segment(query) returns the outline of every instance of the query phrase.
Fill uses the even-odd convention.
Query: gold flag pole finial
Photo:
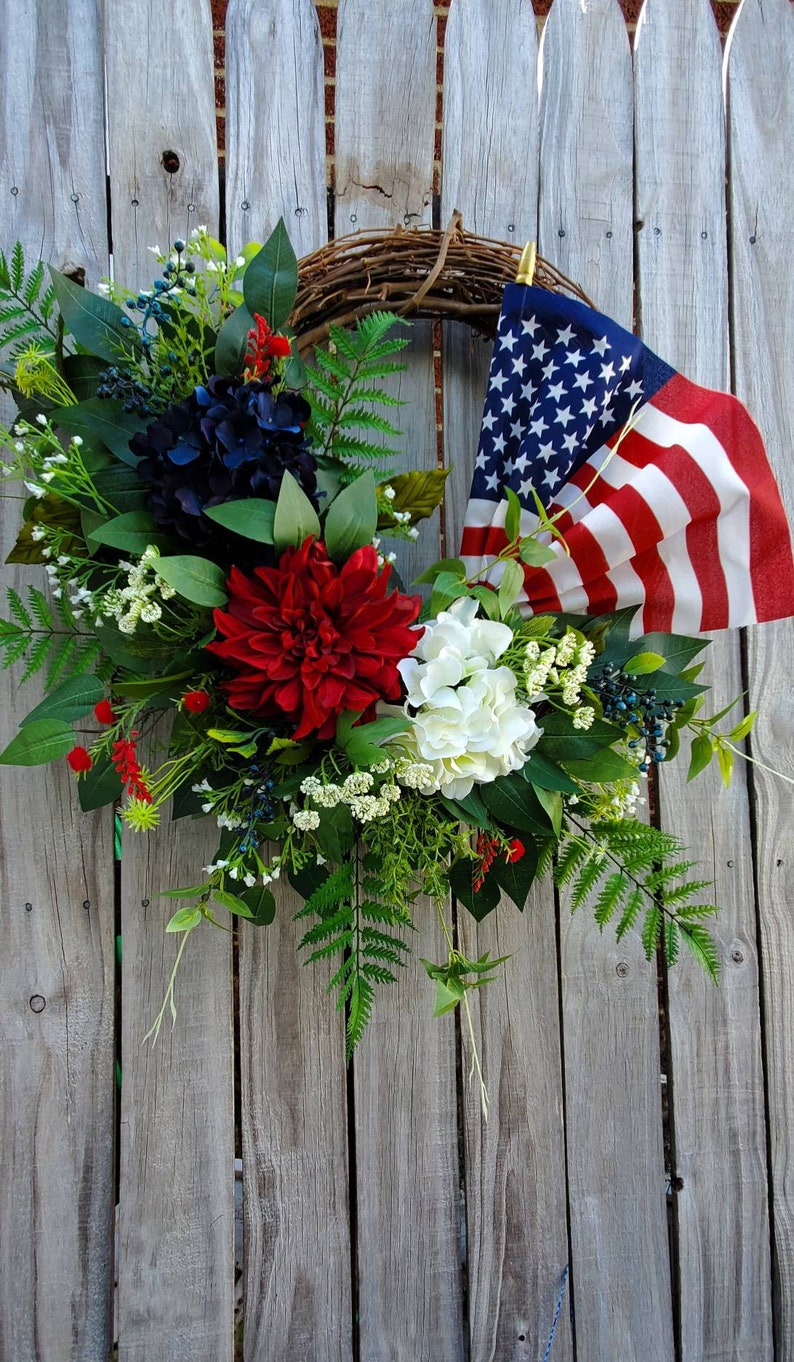
[[[516,277],[516,283],[528,285],[532,285],[535,271],[537,253],[536,248],[536,243],[532,241],[526,244],[521,256]]]

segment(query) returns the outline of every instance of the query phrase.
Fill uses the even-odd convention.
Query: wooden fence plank
[[[156,1048],[141,1042],[159,1007],[179,942],[162,931],[171,911],[159,894],[164,888],[191,882],[216,849],[217,831],[204,825],[170,825],[166,818],[160,832],[148,840],[125,834],[122,864],[122,1100],[119,1287],[119,1355],[122,1362],[143,1362],[163,1353],[175,1362],[229,1362],[232,1349],[234,1196],[232,1003],[230,937],[205,927],[189,943],[175,988],[179,1017],[173,1032],[167,1022]],[[123,282],[150,283],[155,269],[148,245],[166,246],[202,223],[217,232],[217,184],[210,10],[203,0],[190,0],[178,13],[179,57],[176,61],[174,15],[151,0],[134,6],[109,0],[106,11],[111,197],[115,272]],[[163,150],[176,151],[181,168],[170,176],[161,163]]]
[[[632,136],[630,52],[623,19],[615,0],[596,0],[583,6],[576,0],[556,0],[544,30],[541,51],[542,73],[539,238],[542,253],[589,293],[596,307],[630,326],[632,317]]]
[[[240,936],[240,1005],[245,1248],[244,1356],[247,1362],[297,1357],[310,1362],[345,1361],[352,1357],[351,1268],[347,1164],[346,1074],[341,1020],[327,991],[328,971],[312,965],[305,969],[296,949],[299,937],[292,920],[301,903],[294,891],[282,890],[277,899],[277,918],[269,928],[244,930]]]
[[[490,1119],[483,1121],[477,1084],[467,1085],[464,1097],[465,1175],[468,1258],[470,1356],[473,1362],[536,1359],[544,1346],[568,1252],[556,948],[553,893],[547,885],[535,892],[521,917],[507,899],[479,926],[461,909],[457,920],[463,948],[472,959],[489,950],[493,957],[510,955],[501,977],[472,1002],[473,1026],[491,1098]],[[535,82],[537,47],[535,17],[530,5],[515,6],[503,0],[453,0],[445,35],[442,184],[442,223],[458,208],[468,230],[519,243],[537,236],[538,115]],[[443,396],[445,461],[454,466],[444,509],[448,553],[457,551],[478,442],[491,346],[462,325],[450,324],[443,328]],[[562,1316],[555,1346],[558,1362],[572,1357],[568,1310]],[[521,59],[505,63],[504,54],[512,48]],[[464,1065],[468,1058],[468,1041],[463,1027]]]
[[[106,812],[87,818],[80,814],[65,762],[60,770],[1,768],[0,900],[3,940],[0,994],[0,1355],[14,1362],[60,1362],[69,1357],[106,1362],[111,1344],[113,1161],[113,1029],[114,911],[112,819]],[[92,285],[107,271],[102,64],[96,0],[67,0],[54,11],[45,2],[21,7],[0,3],[2,41],[0,104],[0,246],[7,254],[17,239],[22,242],[30,268],[40,256],[62,268],[82,269]],[[12,739],[19,721],[41,698],[41,684],[33,680],[21,690],[8,675],[3,685],[0,747]],[[21,501],[8,497],[0,514],[0,558],[4,559],[17,535]],[[3,568],[3,586],[43,585],[41,569]],[[20,490],[5,484],[6,495]]]
[[[715,989],[692,960],[684,960],[668,974],[667,1009],[674,1139],[672,1175],[676,1209],[678,1295],[682,1360],[739,1357],[760,1362],[772,1354],[766,1147],[751,840],[746,771],[739,760],[730,793],[723,792],[716,769],[688,785],[686,752],[660,774],[661,825],[684,839],[722,910],[714,925],[723,971],[721,988]],[[647,0],[638,25],[635,65],[635,135],[641,334],[650,346],[694,381],[716,388],[728,387],[727,242],[725,228],[725,164],[721,47],[708,0],[692,0],[675,7]],[[739,634],[723,632],[714,637],[703,679],[712,686],[708,712],[716,712],[743,692]]]
[[[674,1355],[664,1187],[655,968],[645,963],[639,941],[602,936],[586,909],[571,921],[562,895],[563,1026],[572,1265],[577,1355],[589,1362],[610,1356],[625,1362],[666,1362]],[[632,100],[630,52],[618,4],[608,0],[582,6],[575,0],[557,0],[544,33],[541,133],[540,249],[589,292],[599,309],[630,327],[632,290]]]
[[[452,1025],[432,1021],[432,999],[418,957],[441,958],[444,952],[433,906],[422,898],[413,905],[417,932],[411,941],[412,957],[396,988],[381,990],[371,1024],[354,1061],[360,1340],[361,1357],[370,1362],[459,1362],[463,1355],[460,1256],[458,1236],[458,1152],[456,1122],[454,1034]],[[429,223],[432,193],[436,55],[433,10],[430,0],[342,0],[339,10],[336,83],[336,234],[372,227]],[[398,395],[409,403],[399,414],[407,465],[435,465],[434,385],[430,326],[413,326],[409,370],[400,376]],[[433,518],[413,552],[401,555],[400,568],[406,582],[439,554],[437,523]]]
[[[344,1021],[326,992],[330,969],[304,965],[295,952],[300,934],[292,920],[298,904],[295,894],[285,888],[277,890],[277,919],[268,929],[240,929],[240,1027],[245,1246],[245,1312],[243,1336],[246,1362],[263,1362],[276,1356],[343,1361],[351,1356],[352,1320]],[[227,16],[227,238],[239,246],[251,232],[264,236],[282,214],[298,254],[308,253],[327,240],[322,56],[315,10],[310,0],[281,0],[265,5],[233,0]]]
[[[169,9],[153,0],[105,0],[105,37],[108,101],[108,150],[111,193],[112,247],[117,277],[130,287],[151,286],[153,259],[148,248],[157,244],[166,252],[175,239],[186,239],[196,226],[205,224],[217,228],[219,195],[215,128],[212,23],[209,0],[188,0],[179,7],[178,22]],[[179,166],[171,173],[163,163],[164,152],[175,153]]]
[[[177,978],[175,1026],[167,1017],[155,1047],[143,1038],[159,1009],[180,939],[164,933],[174,902],[158,898],[164,888],[196,882],[196,872],[213,852],[218,838],[200,822],[176,829],[166,821],[159,833],[137,841],[125,831],[122,859],[122,1077],[119,1293],[119,1362],[149,1362],[160,1354],[173,1362],[232,1362],[234,1175],[230,939],[225,933],[202,926],[186,948]]]
[[[794,519],[794,387],[790,351],[794,320],[794,279],[790,267],[791,222],[794,218],[794,185],[789,168],[794,137],[794,13],[787,0],[744,0],[734,27],[728,62],[730,274],[735,391],[749,406],[762,432],[780,483],[790,522]],[[794,930],[791,913],[794,873],[791,851],[794,804],[789,787],[758,765],[753,767],[752,783],[756,833],[755,867],[759,904],[773,1233],[775,1342],[777,1362],[790,1362],[794,1355],[794,1091],[792,1087],[794,1020]],[[751,748],[754,759],[791,775],[794,768],[791,679],[794,638],[790,621],[747,630],[747,676],[760,710]]]
[[[251,239],[264,240],[282,214],[298,257],[315,249],[327,240],[327,209],[322,48],[316,11],[311,0],[230,0],[226,26],[226,215],[228,248],[235,251]]]

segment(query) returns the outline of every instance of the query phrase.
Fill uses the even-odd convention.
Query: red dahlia
[[[374,547],[359,548],[341,567],[331,562],[322,543],[307,539],[299,549],[287,549],[276,568],[259,567],[251,578],[232,566],[229,582],[229,610],[215,610],[215,624],[225,639],[208,647],[240,674],[224,685],[232,707],[265,718],[282,718],[296,724],[296,739],[314,733],[320,738],[333,737],[338,716],[345,711],[368,711],[379,699],[394,700],[400,696],[400,679],[396,664],[411,652],[418,639],[412,627],[421,609],[421,598],[388,591],[391,568],[379,565]]]

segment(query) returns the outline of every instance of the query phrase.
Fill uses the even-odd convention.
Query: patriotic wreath
[[[191,883],[164,890],[180,903],[166,930],[182,934],[177,965],[191,932],[221,913],[264,927],[274,919],[273,883],[286,876],[304,898],[302,948],[308,960],[330,959],[350,1049],[361,1039],[377,991],[406,964],[413,913],[436,905],[449,950],[442,961],[421,961],[434,985],[437,1016],[491,979],[501,960],[467,958],[456,946],[446,907],[452,897],[479,921],[505,899],[522,910],[534,880],[549,871],[575,907],[590,899],[600,926],[639,931],[649,958],[661,945],[672,963],[683,941],[715,979],[719,958],[703,920],[715,911],[678,840],[634,816],[648,772],[690,742],[689,775],[696,776],[716,755],[725,781],[755,717],[743,712],[727,733],[713,727],[724,716],[705,717],[696,661],[707,640],[690,635],[794,612],[794,574],[784,512],[756,430],[735,400],[689,384],[585,300],[523,282],[506,286],[500,315],[493,300],[473,298],[470,271],[457,271],[446,255],[462,248],[457,227],[443,240],[444,260],[416,271],[417,235],[398,237],[397,272],[417,310],[479,322],[488,309],[497,335],[462,549],[405,585],[393,566],[400,543],[443,501],[446,472],[395,472],[392,378],[408,341],[400,318],[382,305],[407,302],[394,283],[394,260],[385,283],[361,242],[353,243],[362,298],[339,269],[336,313],[350,325],[322,317],[322,284],[303,288],[284,224],[232,261],[203,227],[163,255],[152,288],[131,294],[116,282],[94,295],[41,263],[27,272],[21,246],[0,259],[1,382],[17,400],[15,423],[2,436],[6,475],[26,485],[20,533],[7,561],[43,565],[47,589],[7,590],[9,618],[0,622],[5,664],[43,675],[45,692],[0,758],[18,766],[65,760],[75,773],[84,811],[115,803],[125,828],[143,834],[169,818],[210,815],[221,830],[217,852]],[[169,1006],[173,1014],[176,965],[154,1033]],[[443,271],[469,280],[461,293]]]

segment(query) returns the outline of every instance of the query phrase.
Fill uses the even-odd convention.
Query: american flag
[[[530,286],[515,284],[506,287],[491,367],[480,440],[460,552],[471,575],[497,582],[501,568],[488,566],[505,544],[506,488],[511,488],[522,502],[522,535],[538,528],[533,488],[564,536],[569,555],[558,541],[550,543],[556,557],[542,568],[525,567],[524,610],[537,614],[549,611],[601,614],[631,606],[640,606],[632,626],[635,635],[652,630],[698,633],[794,615],[794,565],[786,514],[759,434],[745,408],[733,396],[701,388],[685,379],[618,324],[575,300]]]

